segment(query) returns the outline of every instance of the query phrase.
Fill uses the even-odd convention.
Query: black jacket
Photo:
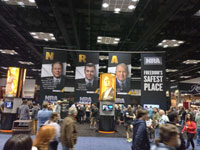
[[[126,83],[123,89],[121,89],[120,85],[117,80],[116,78],[116,86],[117,92],[129,92],[130,88],[130,84],[131,84],[130,78],[126,78]]]
[[[146,126],[146,122],[143,120],[139,120],[137,119],[133,121],[133,135],[132,146],[132,150],[150,150],[150,145],[147,132]]]

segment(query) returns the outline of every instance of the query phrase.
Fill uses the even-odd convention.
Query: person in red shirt
[[[194,150],[195,146],[194,145],[193,139],[196,133],[196,124],[193,118],[192,114],[188,113],[186,116],[186,122],[184,127],[182,131],[183,134],[186,130],[187,136],[187,144],[186,148],[188,149],[190,145],[191,142],[192,146],[193,150]]]

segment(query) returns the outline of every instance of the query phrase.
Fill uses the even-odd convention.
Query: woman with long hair
[[[52,141],[50,141],[49,146],[49,150],[57,150],[57,148],[60,136],[60,126],[57,122],[59,118],[59,114],[57,112],[53,112],[49,120],[45,122],[44,126],[45,125],[50,125],[54,127],[55,129],[55,135]]]
[[[55,128],[53,126],[45,125],[47,126],[42,126],[39,131],[36,135],[36,137],[33,143],[33,146],[37,147],[38,150],[48,150],[48,146],[50,141],[54,138],[55,132]]]
[[[193,150],[195,147],[193,139],[196,133],[196,122],[195,122],[193,117],[192,114],[188,113],[186,116],[186,121],[184,127],[182,131],[182,133],[186,132],[187,134],[187,143],[186,148],[188,149],[190,145],[190,143],[191,143]]]

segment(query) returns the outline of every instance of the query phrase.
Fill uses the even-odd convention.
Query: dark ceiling
[[[78,50],[117,51],[166,51],[166,69],[178,69],[178,72],[167,73],[168,79],[177,81],[184,80],[179,76],[191,76],[190,78],[199,77],[200,63],[191,65],[181,63],[184,61],[190,59],[200,60],[200,16],[193,15],[200,9],[200,0],[140,0],[137,5],[136,9],[132,13],[122,12],[118,14],[102,10],[102,6],[103,0],[36,0],[37,7],[28,6],[24,7],[17,5],[8,5],[5,1],[1,0],[0,3],[0,49],[12,49],[20,54],[12,56],[13,55],[0,54],[0,77],[4,77],[7,70],[1,67],[17,66],[28,69],[28,76],[32,76],[37,79],[41,73],[31,69],[40,69],[42,62],[42,55],[44,46],[45,47],[71,49]],[[185,43],[178,47],[168,48],[159,47],[156,45],[165,39],[173,39],[185,41]],[[51,41],[37,40],[32,37],[29,32],[46,32],[54,34],[56,41]],[[121,39],[118,45],[103,45],[97,43],[97,36],[117,37]],[[132,54],[132,66],[140,66],[140,54]],[[74,56],[75,52],[69,52],[68,62],[72,65],[68,70],[75,70],[73,55]],[[35,65],[22,65],[18,63],[19,60],[26,61],[31,61]],[[140,77],[140,70],[132,69],[133,77]],[[100,60],[100,66],[108,65],[106,60]],[[100,55],[109,55],[101,51]],[[106,72],[106,69],[101,69],[100,72]],[[67,73],[70,75],[74,75],[74,73]]]

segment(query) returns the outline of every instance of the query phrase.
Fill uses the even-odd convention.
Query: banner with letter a
[[[91,52],[78,52],[77,55],[76,65],[75,80],[75,92],[76,92],[75,96],[75,100],[80,103],[84,104],[97,103],[98,101],[98,95],[94,93],[99,87],[98,77],[99,71],[99,53]]]
[[[120,53],[109,53],[108,69],[108,73],[115,73],[116,75],[116,93],[117,91],[116,99],[116,103],[125,103],[126,105],[130,104],[130,95],[128,95],[129,90],[130,92],[131,86],[131,56],[130,54]]]
[[[155,106],[162,108],[162,109],[166,109],[166,81],[165,62],[165,58],[163,53],[147,53],[145,54],[141,54],[141,102],[142,106],[149,107],[152,105],[153,107],[155,103],[157,105]]]

